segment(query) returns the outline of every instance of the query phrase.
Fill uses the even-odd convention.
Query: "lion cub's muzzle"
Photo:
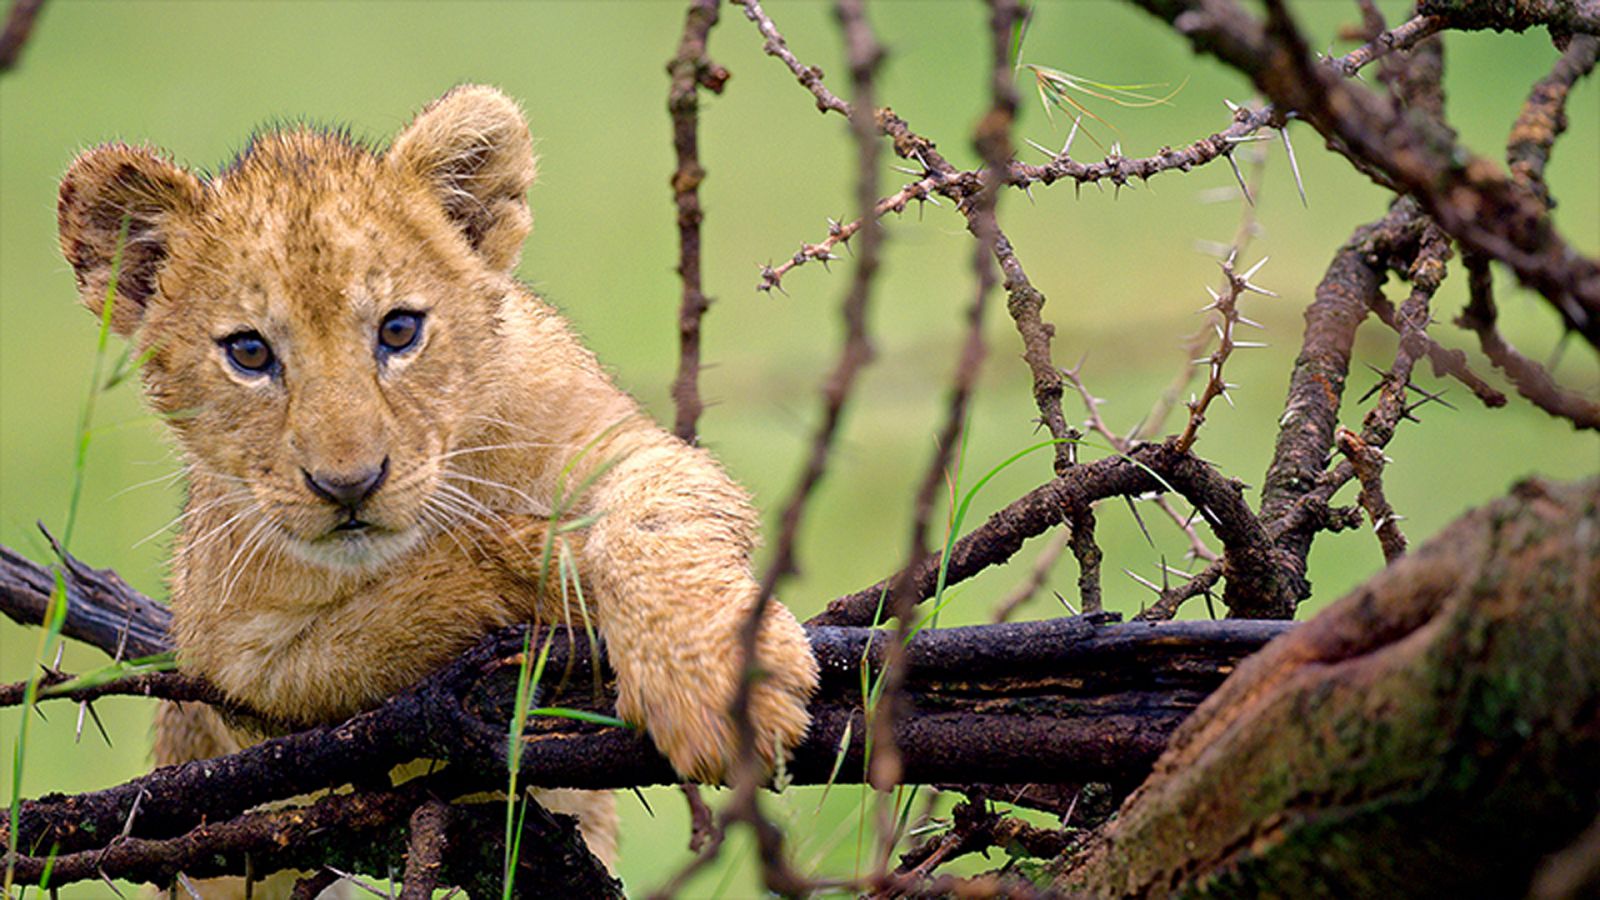
[[[386,482],[389,472],[389,457],[386,456],[378,467],[358,471],[353,473],[313,472],[302,468],[305,484],[313,494],[339,507],[348,514],[348,520],[338,526],[338,530],[364,527],[366,523],[361,521],[358,515],[362,505]]]

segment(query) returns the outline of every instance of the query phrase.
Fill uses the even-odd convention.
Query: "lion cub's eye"
[[[391,354],[403,353],[415,346],[421,336],[424,317],[422,313],[401,310],[397,310],[385,316],[378,329],[378,348],[380,353]]]
[[[252,375],[264,374],[270,371],[275,363],[275,356],[270,346],[260,334],[254,331],[246,331],[231,335],[219,341],[230,363],[238,370],[245,374]]]

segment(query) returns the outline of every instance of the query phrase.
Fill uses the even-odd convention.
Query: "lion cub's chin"
[[[375,526],[368,526],[360,529],[332,531],[310,540],[286,536],[284,542],[295,556],[311,564],[338,571],[352,573],[369,572],[398,558],[417,545],[423,536],[420,528],[414,526],[397,531]]]

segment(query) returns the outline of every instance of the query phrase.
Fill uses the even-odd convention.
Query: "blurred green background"
[[[492,82],[524,102],[543,158],[521,276],[566,311],[625,388],[670,422],[678,298],[666,74],[684,16],[676,2],[167,2],[52,0],[17,70],[0,78],[0,542],[46,559],[34,520],[60,531],[70,502],[76,421],[90,382],[96,322],[80,308],[55,240],[55,183],[75,152],[105,140],[151,141],[197,169],[215,169],[259,126],[292,119],[343,125],[381,145],[424,103],[460,81]],[[796,474],[819,409],[816,387],[835,359],[849,260],[790,273],[783,294],[755,293],[758,268],[826,235],[826,218],[849,218],[853,154],[843,118],[821,116],[735,7],[711,35],[711,55],[734,73],[725,95],[702,101],[706,288],[716,302],[706,321],[703,436],[773,520]],[[1057,330],[1055,361],[1078,363],[1113,427],[1128,431],[1184,362],[1181,347],[1218,269],[1196,242],[1229,240],[1242,211],[1227,166],[1219,164],[1115,192],[1057,186],[1005,197],[1000,216]],[[971,240],[949,205],[892,218],[870,323],[880,356],[860,382],[833,465],[811,506],[799,553],[803,572],[783,596],[801,617],[893,570],[905,556],[911,495],[930,454],[972,289]],[[1269,348],[1241,355],[1228,367],[1238,407],[1214,406],[1197,449],[1246,483],[1259,483],[1268,461],[1303,309],[1332,254],[1354,227],[1383,213],[1387,198],[1301,126],[1292,129],[1311,205],[1301,207],[1280,144],[1270,142],[1257,211],[1262,230],[1243,261],[1272,257],[1257,279],[1283,299],[1249,298],[1244,314],[1266,323]],[[1098,142],[1138,157],[1221,130],[1229,119],[1222,100],[1250,101],[1249,87],[1150,18],[1113,2],[1040,2],[1022,59],[1109,83],[1188,82],[1168,105],[1133,111],[1090,100]],[[1419,368],[1419,383],[1446,390],[1457,411],[1431,405],[1393,441],[1387,491],[1414,542],[1531,472],[1567,479],[1596,472],[1600,445],[1518,400],[1495,412]],[[74,553],[161,597],[168,524],[181,502],[172,448],[130,384],[99,398]],[[985,12],[978,2],[872,3],[870,15],[890,53],[879,96],[959,165],[976,166],[968,135],[986,101]],[[1496,159],[1526,89],[1557,57],[1544,35],[1450,35],[1447,44],[1449,115],[1469,146]],[[108,748],[92,727],[74,744],[74,709],[50,706],[29,733],[22,796],[111,785],[144,769],[150,704],[108,699],[97,706],[115,744]],[[985,327],[990,349],[972,416],[963,485],[1037,438],[1021,346],[997,296]],[[1560,228],[1586,254],[1600,252],[1600,91],[1591,79],[1571,99],[1572,125],[1549,170]],[[806,868],[846,876],[861,865],[860,790],[852,786],[820,802],[817,790],[794,790],[774,804]],[[626,794],[621,874],[632,893],[650,890],[688,858],[685,805],[673,789],[644,791],[653,813]],[[1154,509],[1144,513],[1158,546],[1149,546],[1120,502],[1101,512],[1108,606],[1131,613],[1150,596],[1119,569],[1158,580],[1160,559],[1181,562],[1185,543]],[[802,60],[822,66],[844,94],[842,51],[828,3],[771,1],[768,8]],[[1320,539],[1310,568],[1320,606],[1382,567],[1376,541],[1365,531]],[[1545,304],[1501,279],[1506,336],[1537,359],[1551,354],[1558,331]],[[1033,546],[1014,562],[962,586],[944,622],[979,622],[1025,574]],[[1362,332],[1343,421],[1357,427],[1363,410],[1353,402],[1392,360],[1394,338],[1371,323]],[[968,527],[1049,476],[1047,452],[1005,470],[978,497]],[[750,846],[743,836],[686,893],[754,893]],[[37,632],[0,621],[0,682],[34,672]],[[1314,45],[1334,48],[1337,27],[1357,18],[1352,2],[1296,2]],[[1027,83],[1017,137],[1059,147],[1068,120],[1046,117]],[[1593,353],[1572,345],[1556,370],[1569,386],[1593,393],[1600,383]],[[1464,299],[1459,274],[1440,292],[1434,315],[1447,323]],[[20,712],[0,710],[0,739],[9,760]],[[64,666],[80,670],[104,662],[97,652],[69,646]],[[1069,556],[1049,581],[1070,598],[1076,573]],[[1023,612],[1044,617],[1060,611],[1047,591]],[[1468,343],[1444,324],[1433,332],[1451,347]],[[101,896],[104,886],[78,886],[62,896]],[[907,180],[885,163],[886,192]],[[1103,152],[1080,137],[1080,159]]]

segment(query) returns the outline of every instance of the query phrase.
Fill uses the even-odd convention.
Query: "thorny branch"
[[[1264,127],[1283,127],[1270,107],[1254,110],[1238,107],[1233,110],[1233,121],[1226,129],[1180,149],[1163,148],[1156,155],[1140,158],[1109,156],[1100,162],[1082,163],[1070,157],[1072,139],[1044,165],[1028,165],[1011,158],[1005,165],[1004,183],[1008,186],[1025,189],[1036,183],[1047,185],[1069,180],[1081,188],[1082,184],[1109,181],[1120,188],[1135,179],[1146,181],[1160,173],[1172,171],[1186,172],[1232,154]],[[874,217],[903,212],[910,201],[942,196],[963,205],[982,185],[982,172],[961,170],[949,164],[934,166],[932,158],[914,153],[907,157],[928,169],[929,173],[879,201],[874,208]],[[794,268],[810,261],[829,261],[835,258],[831,249],[862,226],[860,219],[849,223],[829,223],[829,236],[818,244],[803,244],[793,257],[778,266],[763,268],[758,290],[780,289],[783,277]],[[887,108],[877,112],[885,134],[892,137],[905,125]],[[915,151],[916,140],[901,142]]]
[[[1446,129],[1419,122],[1386,100],[1313,63],[1306,43],[1281,0],[1269,1],[1267,23],[1259,22],[1230,0],[1133,0],[1189,37],[1198,50],[1213,54],[1248,77],[1279,106],[1296,111],[1329,139],[1332,146],[1377,182],[1414,197],[1443,230],[1469,250],[1499,259],[1556,308],[1566,326],[1600,349],[1600,263],[1575,251],[1555,228],[1541,202],[1487,160],[1471,155]],[[1511,3],[1424,3],[1421,12],[1445,17],[1449,28],[1524,28],[1540,25],[1561,30],[1595,33],[1600,5],[1592,2],[1548,3],[1541,0],[1517,0]]]
[[[1385,458],[1380,450],[1366,443],[1359,434],[1342,427],[1335,434],[1336,445],[1350,464],[1361,486],[1358,502],[1368,514],[1387,562],[1391,563],[1405,553],[1407,542],[1398,527],[1399,516],[1395,513],[1383,493],[1381,476]]]
[[[679,272],[683,285],[678,324],[680,343],[679,369],[672,388],[676,409],[675,434],[687,443],[696,442],[696,424],[703,407],[698,384],[700,364],[700,324],[710,302],[702,290],[700,245],[702,212],[697,191],[706,174],[698,159],[698,92],[702,87],[719,95],[731,74],[708,58],[706,51],[707,36],[718,20],[719,0],[693,0],[689,6],[677,55],[668,64],[667,70],[671,78],[668,105],[673,121],[673,142],[678,164],[671,180],[676,205],[679,234]]]
[[[953,544],[945,583],[954,585],[1014,555],[1026,540],[1061,524],[1064,509],[1086,506],[1102,499],[1174,490],[1201,511],[1201,517],[1222,542],[1236,574],[1271,567],[1270,559],[1285,564],[1272,539],[1243,499],[1241,483],[1225,477],[1196,457],[1179,453],[1169,445],[1142,444],[1125,456],[1110,457],[1079,465],[1006,506]],[[939,555],[935,554],[923,562],[868,587],[833,600],[808,624],[855,625],[871,623],[880,597],[895,578],[907,577],[914,597],[924,600],[932,595],[939,573]],[[1236,586],[1239,612],[1257,607],[1276,591],[1286,590],[1281,571],[1271,571],[1252,587]]]

